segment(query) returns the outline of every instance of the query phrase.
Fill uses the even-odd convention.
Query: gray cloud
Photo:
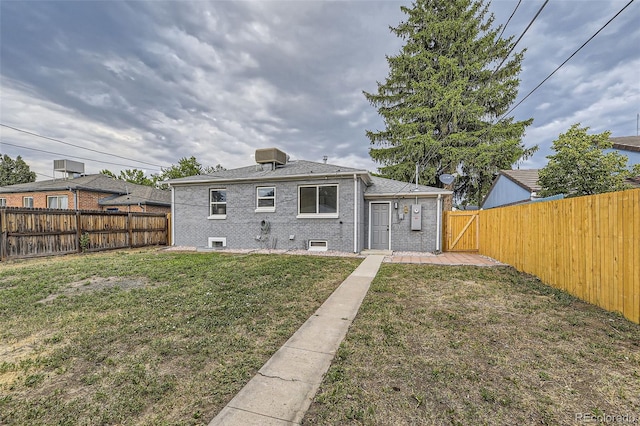
[[[37,173],[51,176],[51,159],[75,155],[97,160],[86,160],[88,172],[135,167],[158,171],[134,159],[168,167],[182,157],[194,155],[205,165],[243,166],[251,163],[253,151],[259,147],[278,146],[296,158],[320,161],[325,154],[335,163],[376,170],[368,155],[369,143],[364,130],[383,126],[374,108],[368,104],[361,91],[375,91],[377,81],[384,81],[388,71],[385,55],[395,55],[403,43],[388,31],[403,19],[400,7],[409,1],[316,1],[216,2],[192,1],[147,2],[0,2],[0,84],[2,89],[1,122],[89,148],[115,153],[133,160],[127,161],[88,152],[1,128],[2,151],[14,156],[21,154]],[[542,146],[540,152],[522,165],[537,167],[543,166],[551,141],[577,121],[597,131],[612,130],[615,136],[635,134],[635,117],[639,105],[640,31],[637,26],[638,5],[634,4],[514,112],[516,119],[535,118],[534,125],[527,130],[525,144]],[[524,96],[624,5],[624,1],[551,1],[518,46],[527,49],[521,78],[520,97]],[[526,1],[507,28],[506,34],[519,35],[543,1]],[[490,5],[498,23],[504,23],[515,6],[516,0],[499,0]],[[56,152],[58,156],[12,147],[8,143]],[[104,164],[99,160],[127,164],[123,166]]]

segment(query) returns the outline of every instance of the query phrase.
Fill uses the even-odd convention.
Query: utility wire
[[[121,156],[114,154],[85,147],[80,146],[54,138],[45,136],[32,132],[4,124],[0,123],[0,126],[7,128],[26,134],[40,138],[60,143],[77,148],[115,157],[139,163],[153,166],[159,168],[166,167],[160,165],[139,160],[132,159],[127,157]]]
[[[556,73],[561,68],[581,50],[594,38],[616,18],[629,6],[636,0],[631,0],[612,17],[586,41],[577,49],[563,62],[551,73],[515,105],[505,113],[497,120],[496,124],[506,118],[510,114],[532,94]],[[495,124],[485,129],[485,133],[491,129]],[[527,28],[528,29],[535,19],[535,16]],[[541,12],[542,8],[541,8],[536,16]],[[480,143],[480,139],[478,139],[478,144]]]
[[[544,4],[540,7],[536,14],[531,20],[525,29],[522,33],[518,38],[515,43],[513,43],[509,51],[502,60],[496,69],[493,71],[492,76],[493,77],[508,58],[515,48],[516,46],[536,20],[549,1],[550,0],[546,0]],[[432,148],[427,155],[426,154],[419,164],[423,167],[428,162],[438,149],[438,143],[432,147]],[[522,0],[519,0],[513,11],[502,29],[500,34],[497,39],[496,44],[500,39],[511,19],[512,19],[521,3]],[[496,121],[498,122],[506,116],[506,114]]]
[[[574,52],[552,72],[535,87],[514,106],[501,117],[498,121],[503,119],[512,112],[549,79],[581,50],[594,38],[616,18],[629,6],[636,0],[630,0],[626,5],[611,18]]]
[[[532,94],[556,73],[561,68],[581,50],[628,7],[636,0],[631,0],[611,18],[597,31],[575,51],[551,73],[515,105],[500,117],[495,124],[488,126],[483,133],[488,132],[493,126],[506,118],[510,114]],[[438,148],[435,144],[434,146],[419,164],[424,167]],[[518,40],[520,40],[540,13],[542,9],[548,2],[547,0],[539,10],[535,17],[532,20]],[[481,142],[480,138],[481,134],[478,138],[476,145]],[[509,55],[507,55],[500,65],[502,65]],[[512,48],[510,52],[514,49]]]
[[[62,154],[55,152],[34,148],[19,145],[7,142],[0,140],[0,144],[14,147],[24,149],[41,152],[49,154],[58,155],[62,155],[73,158],[88,161],[98,162],[98,163],[115,165],[120,166],[132,168],[137,168],[137,166],[132,166],[132,165],[110,162],[102,160],[98,160],[77,156],[72,155]],[[162,169],[155,168],[151,170],[160,170]]]
[[[498,37],[498,39],[501,39],[503,34],[511,20],[515,14],[520,5],[522,1],[523,0],[519,0],[513,11],[507,21],[502,28],[502,29]]]
[[[496,73],[508,58],[516,46],[527,32],[531,26],[538,17],[547,4],[548,4],[549,0],[545,0],[544,4],[540,8],[536,14],[516,41],[511,47],[511,48],[507,54],[496,68],[493,73],[494,74]]]

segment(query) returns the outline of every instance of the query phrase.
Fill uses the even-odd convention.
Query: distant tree
[[[15,160],[5,154],[0,157],[0,186],[5,186],[23,183],[35,182],[36,178],[36,173],[31,171],[29,165],[18,155]]]
[[[136,184],[150,186],[156,186],[156,181],[152,178],[146,177],[144,171],[137,169],[128,169],[121,171],[119,175],[117,176],[112,172],[106,169],[100,171],[100,173],[111,177],[117,179]]]
[[[114,179],[116,179],[119,177],[114,174],[114,173],[107,169],[102,169],[104,170],[100,170],[99,173],[100,174],[108,176]]]
[[[210,174],[227,170],[222,165],[218,164],[215,166],[208,166],[204,168],[204,173],[206,174]]]
[[[158,176],[160,181],[168,179],[174,179],[191,176],[199,175],[204,173],[203,167],[194,156],[188,158],[184,157],[179,160],[178,164],[175,164],[165,169],[163,168],[161,173]]]
[[[165,189],[168,186],[162,182],[169,179],[176,179],[184,177],[213,173],[218,171],[227,170],[219,164],[213,166],[203,167],[201,163],[193,156],[188,158],[184,157],[179,160],[178,164],[173,165],[168,168],[162,170],[160,174],[151,176],[155,179],[157,187]]]
[[[574,125],[565,133],[560,135],[551,145],[556,154],[548,156],[549,161],[547,165],[539,171],[539,183],[542,188],[540,195],[544,197],[559,194],[563,194],[568,197],[596,194],[620,190],[628,188],[624,181],[632,174],[626,167],[628,158],[616,152],[604,153],[603,149],[612,148],[612,143],[609,138],[610,132],[606,131],[599,134],[587,135],[588,127],[581,128],[579,123]]]
[[[523,52],[517,52],[505,61],[514,46],[513,38],[503,39],[498,36],[502,27],[492,28],[494,20],[483,0],[415,0],[411,7],[401,7],[407,18],[391,31],[406,42],[398,55],[386,57],[390,70],[386,81],[378,84],[377,93],[364,92],[366,98],[378,111],[385,123],[385,129],[377,131],[366,131],[371,143],[370,156],[380,165],[379,170],[383,176],[406,181],[414,180],[416,164],[420,165],[420,183],[441,187],[437,177],[444,173],[462,172],[453,185],[457,196],[479,204],[499,169],[510,169],[515,162],[532,154],[538,147],[526,149],[520,140],[532,119],[515,122],[511,116],[495,121],[507,112],[517,95]]]

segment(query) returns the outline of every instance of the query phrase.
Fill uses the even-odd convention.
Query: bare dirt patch
[[[37,303],[45,303],[53,301],[62,295],[68,296],[72,296],[90,292],[113,288],[119,288],[123,290],[146,287],[150,285],[149,280],[144,277],[130,278],[132,277],[99,277],[95,276],[90,278],[70,283],[64,289],[57,293],[52,294],[41,300]]]
[[[43,351],[39,344],[48,337],[42,333],[37,333],[9,343],[4,343],[0,341],[0,386],[6,385],[10,385],[16,381],[21,375],[19,371],[12,367],[29,361],[39,356],[46,356],[49,351]]]

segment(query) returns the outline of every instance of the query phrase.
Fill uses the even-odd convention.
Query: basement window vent
[[[308,250],[311,251],[327,251],[328,247],[328,245],[327,241],[317,240],[311,240],[309,241]]]
[[[226,238],[224,237],[209,237],[208,240],[208,247],[211,248],[223,248],[227,246]]]

